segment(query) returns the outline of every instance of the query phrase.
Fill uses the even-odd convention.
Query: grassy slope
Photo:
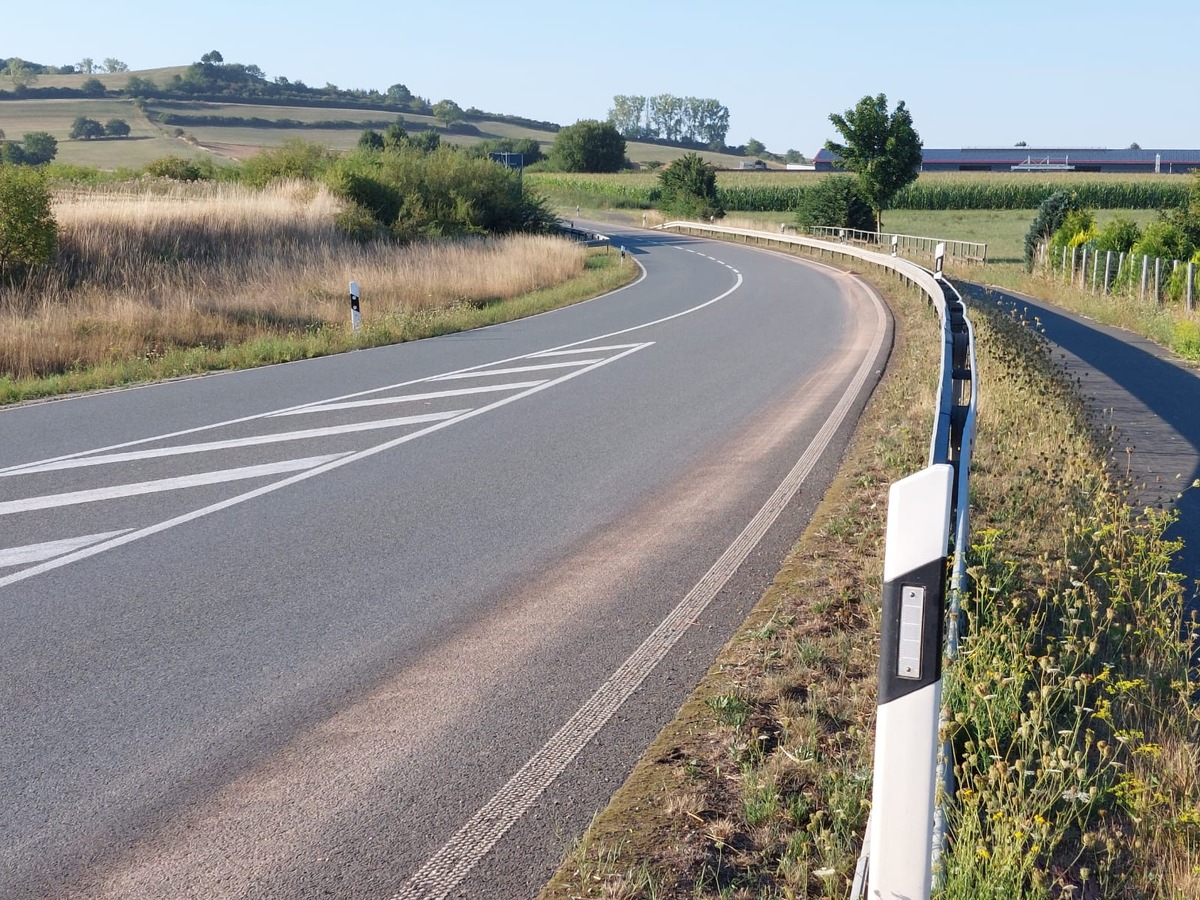
[[[30,131],[48,131],[60,141],[58,161],[109,168],[134,167],[169,154],[191,156],[212,152],[221,157],[246,157],[260,147],[274,147],[291,138],[300,138],[341,150],[355,146],[359,132],[353,129],[309,129],[243,128],[210,126],[188,127],[184,130],[202,146],[198,148],[168,135],[171,129],[158,130],[139,113],[128,100],[96,99],[0,101],[0,126],[12,139]],[[197,101],[184,106],[149,103],[150,108],[172,113],[272,119],[294,119],[302,122],[392,120],[395,113],[359,108],[338,109],[260,104],[212,103]],[[35,87],[80,87],[87,78],[97,78],[109,89],[121,89],[132,75],[163,83],[176,74],[184,74],[185,66],[113,74],[40,76]],[[494,138],[536,138],[548,152],[556,134],[505,122],[485,120],[471,123],[481,131],[479,135],[444,134],[443,139],[451,143],[467,145]],[[69,139],[71,121],[82,115],[104,122],[111,117],[123,118],[133,126],[133,140],[124,142],[74,142]],[[670,162],[686,152],[676,148],[631,142],[626,154],[633,163]],[[402,115],[410,132],[438,126],[433,117],[406,113]],[[742,157],[702,151],[700,155],[719,167],[737,167]]]

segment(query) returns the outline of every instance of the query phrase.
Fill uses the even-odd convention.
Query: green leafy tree
[[[89,96],[102,96],[106,90],[104,83],[96,78],[92,77],[85,80],[80,87],[81,92]]]
[[[1174,222],[1165,219],[1161,219],[1147,225],[1138,241],[1132,248],[1132,253],[1170,260],[1186,260],[1190,258],[1195,249],[1184,230]]]
[[[53,256],[57,239],[57,225],[52,213],[50,193],[43,174],[35,168],[10,166],[0,166],[0,277],[12,282],[19,281],[32,268],[47,264]]]
[[[411,91],[403,84],[397,83],[388,87],[385,94],[386,98],[389,102],[407,105],[413,98]]]
[[[403,119],[399,118],[397,121],[388,126],[384,134],[384,141],[387,148],[394,149],[398,149],[408,144],[408,134],[404,127]]]
[[[263,151],[241,163],[239,174],[242,181],[256,187],[262,187],[277,181],[294,179],[313,180],[323,177],[336,158],[336,154],[326,147],[296,139],[289,139],[276,148]]]
[[[446,126],[448,126],[464,120],[464,113],[460,106],[452,100],[444,99],[433,105],[433,115]]]
[[[109,73],[119,73],[128,71],[129,67],[125,62],[115,58],[105,58],[104,63],[105,71]]]
[[[41,165],[51,162],[57,155],[58,142],[52,134],[44,132],[27,132],[23,138],[23,149],[27,164],[32,165]]]
[[[551,149],[550,160],[553,167],[561,171],[572,172],[616,172],[625,166],[626,141],[611,123],[592,120],[582,120],[560,130]]]
[[[744,149],[747,156],[759,157],[766,152],[766,148],[763,143],[752,137],[746,141]]]
[[[93,75],[96,71],[96,66],[94,60],[89,57],[85,57],[76,65],[80,73],[88,75]]]
[[[863,195],[859,181],[848,175],[834,175],[824,179],[803,193],[796,213],[796,223],[802,230],[817,226],[873,231],[877,230],[877,222],[869,200]]]
[[[613,104],[608,113],[607,121],[625,138],[635,140],[644,136],[642,119],[646,104],[646,97],[637,95],[614,95]]]
[[[13,58],[8,61],[6,73],[10,78],[17,93],[21,93],[38,80],[38,74],[28,63],[19,58]]]
[[[426,131],[408,138],[408,145],[420,152],[425,153],[431,153],[435,151],[441,146],[440,135],[435,131]]]
[[[855,107],[841,115],[834,113],[828,117],[842,137],[842,142],[826,141],[825,148],[839,155],[841,166],[856,174],[863,194],[871,204],[880,228],[882,228],[882,213],[899,190],[917,179],[922,160],[922,143],[903,101],[899,102],[895,110],[889,113],[886,95],[880,93],[874,97],[864,96]]]
[[[89,140],[104,137],[104,127],[100,122],[84,116],[79,116],[73,121],[69,136],[73,140]]]
[[[711,219],[723,217],[724,212],[717,198],[716,169],[695,153],[688,153],[673,162],[658,173],[661,195],[659,206],[664,213],[691,218]]]
[[[122,91],[128,96],[138,98],[143,98],[148,97],[155,93],[158,89],[156,83],[151,79],[135,75],[131,75],[128,79]]]
[[[200,59],[201,64],[216,65],[224,63],[223,55],[219,51],[213,50],[202,55]]]
[[[114,118],[107,121],[104,126],[104,132],[107,137],[128,137],[131,132],[131,127],[124,119]]]

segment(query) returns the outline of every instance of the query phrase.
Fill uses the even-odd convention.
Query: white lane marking
[[[468,388],[454,389],[364,400],[330,403],[288,410],[271,414],[270,417],[283,417],[384,405],[440,399],[478,394],[520,390],[542,384],[546,380],[538,380],[492,385],[481,385]]]
[[[432,376],[402,382],[284,408],[148,437],[3,468],[0,472],[14,472],[30,466],[106,452],[206,431],[290,412],[300,412],[310,407],[368,396],[434,380],[441,376]],[[459,370],[463,373],[492,366],[528,359],[545,352],[567,349],[652,327],[701,310],[726,298],[741,287],[744,278],[736,272],[737,280],[733,287],[719,295],[688,309],[641,324],[536,352],[485,363]],[[634,262],[642,269],[642,276],[634,283],[609,293],[616,294],[635,286],[648,277],[645,268],[636,258]],[[538,315],[549,315],[553,310]]]
[[[670,614],[548,742],[406,882],[391,900],[441,900],[452,892],[567,767],[691,627],[757,545],[801,487],[843,423],[871,373],[885,337],[887,318],[878,296],[869,293],[877,313],[876,330],[870,348],[833,411],[791,471],[731,545]]]
[[[150,481],[20,499],[0,503],[0,516],[25,512],[176,490],[268,476],[301,470],[310,470],[337,460],[349,454],[333,454],[237,468]]]
[[[126,533],[132,529],[114,531],[49,542],[28,545],[0,550],[0,568],[22,565],[44,561],[100,542]]]
[[[101,543],[0,578],[0,588],[73,563],[223,510],[359,461],[482,414],[489,412],[583,375],[653,345],[653,341],[631,346],[629,350],[585,368],[576,370],[517,394],[511,394],[492,403],[472,410],[455,419],[446,420],[364,450],[342,456],[315,468],[156,524],[148,526]]]
[[[433,377],[429,381],[440,381],[492,376],[577,367],[594,364],[603,360],[597,358],[584,359],[525,366],[494,369],[480,369],[446,374]]]
[[[574,355],[584,353],[593,353],[608,352],[628,349],[629,345],[612,345],[614,346],[588,347],[566,350],[549,350],[530,354],[530,358],[537,358],[561,356]]]
[[[0,472],[1,478],[78,468],[216,451],[302,440],[315,439],[353,433],[430,423],[458,416],[469,410],[460,409],[388,419],[355,423],[195,444],[142,450],[56,461],[15,471]]]

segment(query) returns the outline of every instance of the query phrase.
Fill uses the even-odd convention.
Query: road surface
[[[520,897],[532,895],[691,688],[773,574],[824,489],[890,345],[890,323],[878,298],[848,275],[755,250],[663,234],[614,232],[645,276],[623,291],[564,310],[464,334],[321,359],[0,410],[0,857],[0,897]],[[363,284],[363,316],[370,318],[370,286]]]

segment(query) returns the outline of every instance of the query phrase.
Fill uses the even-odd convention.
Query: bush
[[[55,250],[57,239],[57,225],[52,214],[50,193],[43,175],[38,169],[0,164],[0,276],[12,282],[20,280],[31,269],[49,262]]]
[[[1111,251],[1115,253],[1128,253],[1141,237],[1141,228],[1134,222],[1121,216],[1117,216],[1101,229],[1096,239],[1095,248],[1102,251]]]
[[[153,177],[165,178],[178,181],[192,182],[200,180],[204,177],[200,167],[196,162],[175,156],[167,156],[151,162],[144,167],[144,173]]]
[[[1024,258],[1027,271],[1032,271],[1036,252],[1039,245],[1048,240],[1062,225],[1068,213],[1081,207],[1073,193],[1066,191],[1056,191],[1039,204],[1037,214],[1025,236],[1024,245]]]
[[[521,191],[517,173],[451,147],[440,147],[428,153],[411,145],[382,151],[361,151],[344,156],[331,169],[326,179],[334,193],[352,203],[356,211],[345,214],[338,224],[360,238],[372,232],[362,216],[366,215],[400,241],[432,237],[519,232],[545,233],[551,230],[557,221],[541,199]]]
[[[1190,258],[1194,250],[1183,229],[1175,223],[1167,220],[1158,220],[1147,226],[1141,237],[1132,248],[1133,253],[1168,260],[1182,260]]]
[[[1093,215],[1090,210],[1080,209],[1073,209],[1067,212],[1062,222],[1052,235],[1049,242],[1049,251],[1056,260],[1064,248],[1071,249],[1084,245],[1097,236]]]
[[[294,179],[317,180],[323,177],[336,159],[336,155],[326,147],[295,139],[285,142],[277,148],[263,151],[243,162],[239,171],[240,180],[253,186],[262,187],[276,181]]]
[[[803,229],[819,226],[856,229],[866,231],[877,231],[877,221],[871,206],[859,187],[855,177],[847,175],[835,175],[824,179],[801,195],[796,216],[796,224]]]
[[[696,153],[687,153],[658,174],[661,192],[659,207],[664,213],[690,218],[707,219],[724,217],[724,211],[717,200],[716,175],[715,168],[707,163]]]

